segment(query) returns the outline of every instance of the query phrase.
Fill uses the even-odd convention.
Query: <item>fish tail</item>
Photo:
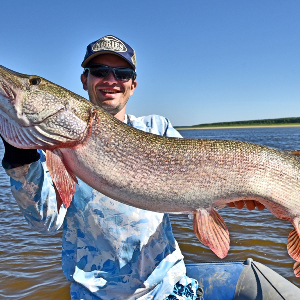
[[[296,277],[300,277],[300,262],[295,262],[293,267],[294,273]]]
[[[292,259],[293,258],[296,261],[300,261],[300,241],[299,236],[296,230],[294,228],[290,233],[288,237],[287,247],[288,253]]]
[[[212,208],[208,211],[204,209],[200,209],[194,212],[193,227],[195,233],[197,237],[201,243],[207,246],[221,259],[225,257],[228,253],[230,246],[230,242],[229,233],[226,225],[223,219],[216,210]]]
[[[296,261],[300,262],[300,218],[298,217],[297,217],[292,220],[292,224],[294,225],[294,228],[290,233],[288,237],[287,248],[289,255]]]

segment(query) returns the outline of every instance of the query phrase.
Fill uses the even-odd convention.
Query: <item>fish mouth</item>
[[[18,88],[22,88],[22,83],[15,79],[18,78],[25,78],[27,77],[23,74],[19,73],[9,69],[1,65],[0,66],[0,76],[1,74],[0,83],[0,96],[2,96],[10,100],[11,101],[15,101],[17,95],[16,91]],[[10,87],[13,85],[14,89]]]
[[[31,125],[29,126],[25,126],[16,121],[12,119],[6,114],[0,110],[0,133],[3,138],[10,144],[18,148],[27,149],[53,149],[59,147],[66,147],[69,145],[73,146],[75,144],[85,136],[86,132],[86,128],[83,126],[80,139],[65,135],[60,132],[53,131],[49,131],[47,127],[47,119],[59,117],[59,113],[64,113],[64,109],[60,109],[55,113],[48,117],[38,124]]]
[[[18,101],[18,94],[23,90],[22,83],[18,79],[16,72],[2,66],[0,66],[0,113],[4,119],[10,120],[14,120],[26,127],[31,125],[31,123],[25,116],[22,112],[21,101]],[[24,78],[24,74],[22,77],[20,75],[19,77]]]
[[[16,97],[16,95],[10,87],[4,82],[0,82],[0,96],[1,96],[10,100],[10,101],[14,101]]]
[[[27,112],[26,114],[23,113],[22,108],[17,102],[17,92],[11,88],[4,82],[0,82],[0,115],[2,115],[2,118],[6,119],[10,121],[14,120],[17,123],[25,127],[31,127],[40,124],[44,122],[48,119],[62,112],[65,108],[62,106],[58,107],[56,111],[52,111],[43,115],[41,118],[37,118],[35,113],[31,113]]]
[[[21,125],[25,127],[28,127],[40,124],[45,121],[49,118],[59,113],[64,109],[64,105],[59,105],[53,109],[48,109],[47,105],[38,111],[35,111],[30,108],[24,111],[24,97],[30,90],[28,83],[31,76],[19,73],[2,66],[0,66],[0,109],[4,118],[14,120]]]
[[[51,148],[57,143],[57,139],[49,137],[35,126],[29,126],[25,127],[21,125],[15,121],[8,118],[0,111],[0,132],[4,139],[10,144],[18,148],[26,149],[30,149]]]
[[[2,80],[0,82],[0,115],[2,115],[2,118],[9,119],[11,115],[12,116],[16,115],[15,108],[15,104],[16,94],[13,89],[9,87],[9,85]],[[29,126],[25,122],[24,126]]]
[[[90,116],[90,109],[82,108],[82,111],[68,102],[69,92],[63,93],[60,87],[38,76],[22,74],[0,66],[0,134],[8,143],[18,148],[27,149],[51,149],[65,147],[71,147],[77,144],[86,137],[88,127],[88,123]],[[84,116],[80,113],[84,111]]]
[[[53,149],[61,140],[65,141],[67,138],[59,135],[60,134],[48,132],[46,128],[42,125],[49,119],[55,117],[64,111],[65,107],[58,107],[56,111],[53,111],[46,114],[41,118],[35,118],[35,114],[23,113],[21,105],[18,105],[18,90],[9,86],[4,80],[0,80],[0,134],[8,143],[18,148],[27,149]],[[73,142],[70,139],[69,142]]]

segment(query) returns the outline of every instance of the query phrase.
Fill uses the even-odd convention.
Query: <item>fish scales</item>
[[[83,98],[38,76],[21,74],[0,66],[0,132],[6,141],[17,147],[28,149],[42,149],[46,151],[47,165],[60,199],[67,208],[71,204],[77,177],[104,194],[123,203],[144,209],[162,212],[194,214],[193,226],[194,231],[199,240],[221,258],[227,256],[230,240],[226,224],[215,208],[224,206],[229,202],[240,200],[253,200],[260,201],[277,217],[291,222],[295,226],[288,238],[288,252],[295,261],[294,270],[296,276],[300,276],[299,268],[300,254],[300,161],[294,155],[264,146],[239,141],[186,139],[168,138],[143,132],[126,125]]]
[[[121,123],[120,128],[116,128],[115,134],[102,132],[103,124],[93,127],[98,129],[89,140],[93,142],[93,147],[88,143],[81,148],[75,150],[77,159],[81,159],[79,165],[88,160],[86,149],[92,147],[96,150],[89,167],[91,172],[95,173],[95,164],[101,171],[96,172],[100,177],[104,177],[113,184],[109,193],[111,197],[124,197],[119,193],[129,194],[132,201],[127,204],[158,211],[178,212],[195,210],[200,207],[208,208],[221,197],[228,202],[234,199],[249,196],[258,197],[257,189],[261,190],[261,195],[272,200],[278,186],[282,186],[282,177],[277,172],[280,154],[276,153],[277,161],[275,168],[271,169],[272,155],[267,152],[268,148],[262,147],[257,148],[250,144],[230,141],[213,141],[190,140],[171,138],[166,138],[154,135],[150,135],[140,131],[130,139],[124,139],[133,128],[125,127]],[[123,158],[121,165],[116,159],[114,151],[107,151],[107,143],[113,144],[115,149],[122,145],[118,155]],[[292,183],[280,191],[286,191],[286,198],[291,192]],[[293,171],[293,163],[290,167],[285,164],[283,168],[287,174],[288,167]],[[154,153],[154,160],[146,154],[148,152]],[[104,164],[99,166],[102,157],[105,157]],[[180,154],[182,147],[187,155]],[[299,168],[299,160],[292,157],[297,163]],[[273,178],[271,183],[266,177]],[[118,191],[118,196],[114,195],[114,191]],[[145,149],[142,145],[147,145],[147,152]],[[292,198],[289,205],[293,203]],[[265,151],[265,155],[261,153]]]

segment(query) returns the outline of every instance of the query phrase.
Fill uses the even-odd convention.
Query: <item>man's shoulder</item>
[[[160,123],[165,124],[169,122],[167,118],[159,115],[153,114],[151,115],[137,117],[133,115],[127,115],[128,121],[131,122],[141,123],[144,124],[151,125],[151,123]]]
[[[153,114],[151,115],[144,116],[138,117],[136,117],[132,115],[127,115],[127,122],[126,122],[128,125],[133,127],[144,131],[147,132],[159,135],[173,137],[181,137],[179,133],[174,129],[169,119],[163,116]]]

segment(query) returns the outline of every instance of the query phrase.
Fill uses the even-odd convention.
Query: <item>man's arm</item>
[[[19,149],[3,141],[5,152],[3,159],[2,164],[6,172],[10,177],[11,187],[12,193],[27,221],[32,228],[40,232],[56,232],[62,223],[67,209],[62,205],[58,210],[56,198],[56,193],[49,173],[46,168],[44,154],[39,150],[31,150]]]
[[[21,166],[27,164],[29,164],[38,160],[39,160],[40,156],[36,149],[20,149],[13,146],[8,143],[0,136],[4,145],[5,151],[4,156],[2,161],[2,165],[5,169],[9,169]]]

